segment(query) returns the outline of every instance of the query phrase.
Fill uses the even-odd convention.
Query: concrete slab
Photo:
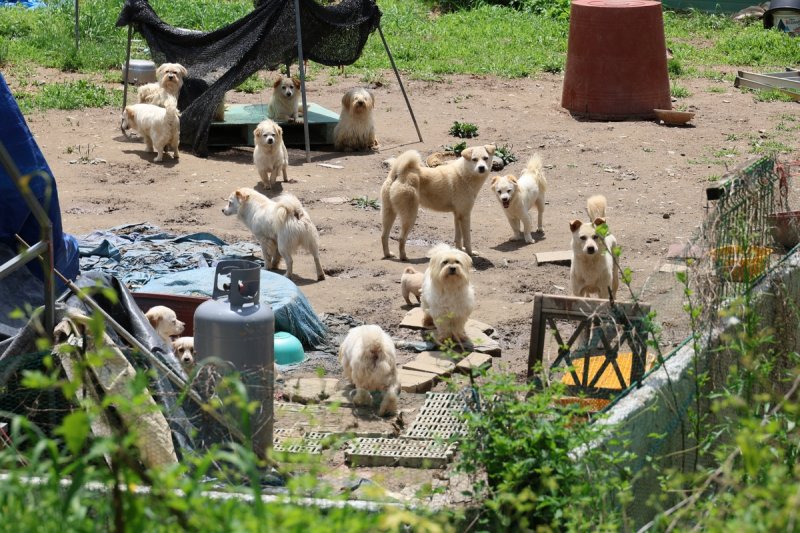
[[[288,401],[302,403],[327,403],[336,402],[346,405],[350,405],[350,400],[345,394],[345,388],[339,386],[339,380],[335,378],[288,378],[283,389]]]
[[[571,264],[572,254],[571,250],[564,251],[539,252],[534,255],[538,266],[539,265],[550,263],[553,264],[562,264],[567,266]]]
[[[403,368],[398,368],[398,376],[401,386],[402,392],[419,393],[426,392],[430,390],[438,379],[436,374]]]
[[[498,341],[488,336],[480,329],[468,323],[465,328],[468,337],[472,343],[472,351],[488,354],[497,357],[501,357],[501,349]]]
[[[422,325],[424,314],[420,307],[415,307],[406,314],[399,325],[406,328],[419,330],[434,329],[434,326],[427,327]]]
[[[447,357],[444,353],[436,351],[420,353],[414,360],[404,363],[402,368],[435,374],[441,376],[449,376],[455,368],[456,364],[451,358]]]
[[[665,263],[659,268],[659,272],[665,273],[669,273],[686,272],[688,269],[687,265],[683,264]]]
[[[472,352],[465,358],[458,363],[457,363],[455,368],[457,372],[468,374],[471,369],[480,369],[487,368],[492,366],[492,355],[476,352]]]

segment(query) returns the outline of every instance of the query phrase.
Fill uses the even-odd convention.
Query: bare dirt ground
[[[709,181],[753,157],[750,147],[771,138],[795,149],[791,159],[798,159],[797,132],[779,126],[790,115],[800,121],[798,103],[760,102],[726,82],[703,79],[680,80],[691,94],[678,103],[697,113],[690,127],[669,127],[650,121],[597,122],[576,120],[560,106],[562,77],[554,74],[515,80],[456,75],[439,82],[404,80],[425,142],[419,142],[398,85],[389,71],[382,86],[373,87],[376,99],[375,119],[380,152],[348,154],[314,150],[307,164],[302,149],[290,149],[289,183],[282,188],[299,196],[320,231],[321,260],[328,279],[316,282],[311,257],[301,254],[295,261],[295,280],[318,313],[347,313],[367,323],[377,323],[397,338],[417,338],[417,334],[397,327],[408,310],[401,296],[399,281],[405,263],[381,257],[379,211],[352,206],[346,199],[365,197],[377,199],[386,171],[381,162],[411,148],[424,155],[458,141],[447,133],[454,120],[478,124],[480,136],[469,143],[510,145],[519,159],[502,172],[520,174],[528,157],[537,151],[545,162],[548,185],[543,237],[531,245],[510,241],[511,229],[487,184],[481,191],[473,211],[472,243],[477,252],[472,277],[477,303],[473,318],[495,326],[501,335],[502,363],[518,374],[524,374],[530,333],[531,302],[535,292],[568,294],[569,266],[548,264],[537,266],[535,253],[570,249],[569,220],[585,217],[585,199],[600,192],[609,198],[608,223],[623,249],[621,263],[633,270],[633,289],[642,293],[665,318],[667,345],[682,339],[684,332],[679,329],[680,295],[669,274],[657,274],[670,244],[687,241],[704,218],[705,190]],[[39,112],[26,117],[57,179],[65,230],[77,235],[126,223],[147,222],[179,234],[206,230],[232,242],[251,238],[245,226],[221,213],[225,198],[237,187],[259,185],[250,148],[229,149],[201,159],[185,151],[178,162],[153,163],[142,142],[125,139],[119,131],[120,109]],[[423,210],[409,238],[409,263],[423,271],[427,249],[436,242],[453,242],[452,215]],[[343,92],[362,83],[355,77],[332,77],[315,72],[308,86],[308,100],[338,112]],[[269,93],[251,95],[232,93],[228,102],[267,103]],[[78,163],[77,147],[88,148],[95,164]],[[396,254],[396,228],[390,244]]]

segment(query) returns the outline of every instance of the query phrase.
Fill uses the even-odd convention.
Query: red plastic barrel
[[[653,109],[672,109],[668,74],[661,2],[646,0],[572,0],[567,60],[563,85],[561,105],[574,114],[585,118],[605,120],[622,120],[632,118],[654,118]]]

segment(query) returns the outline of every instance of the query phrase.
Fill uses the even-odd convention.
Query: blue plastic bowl
[[[286,365],[299,363],[305,360],[305,356],[303,346],[299,339],[287,332],[281,332],[274,333],[274,350],[275,362],[280,365]]]

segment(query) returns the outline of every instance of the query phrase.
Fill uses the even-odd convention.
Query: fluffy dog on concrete
[[[363,88],[354,88],[347,91],[342,98],[342,107],[339,120],[334,129],[334,148],[338,151],[360,151],[376,149],[378,145],[375,135],[375,131],[372,113],[374,106],[374,96],[370,90]]]
[[[282,77],[281,75],[273,84],[273,92],[268,107],[268,117],[279,122],[296,122],[298,114],[298,103],[300,96],[301,81],[297,78]]]
[[[177,100],[183,83],[183,79],[187,76],[188,72],[186,68],[177,63],[164,63],[157,68],[156,72],[157,82],[149,83],[142,86],[137,90],[138,103],[145,103],[165,107],[167,101],[169,97],[175,98]]]
[[[458,159],[450,163],[433,168],[424,167],[419,153],[413,150],[405,152],[393,161],[388,175],[381,188],[382,242],[384,257],[390,257],[389,244],[389,235],[396,217],[400,215],[401,225],[399,241],[399,253],[401,261],[407,259],[405,248],[408,235],[415,222],[420,206],[438,211],[454,213],[455,227],[455,246],[472,255],[470,232],[470,216],[477,196],[491,169],[491,162],[495,149],[494,144],[465,148]]]
[[[383,391],[383,399],[378,411],[379,416],[396,413],[400,386],[395,359],[395,349],[392,339],[378,325],[363,325],[351,329],[340,346],[339,359],[343,367],[344,377],[352,382],[355,387],[353,402],[357,405],[368,406],[372,404],[371,391]]]
[[[431,249],[428,254],[430,258],[429,266],[424,275],[421,298],[421,307],[424,313],[423,324],[427,326],[434,325],[436,329],[436,339],[440,344],[448,338],[458,343],[463,343],[469,340],[465,331],[465,326],[474,307],[474,291],[470,282],[470,269],[473,261],[468,254],[444,244],[439,244]]]
[[[282,256],[286,264],[286,277],[291,277],[293,270],[293,254],[301,247],[313,256],[318,280],[323,280],[325,276],[319,259],[318,246],[318,231],[297,197],[288,193],[283,193],[274,201],[250,188],[238,188],[230,195],[227,206],[222,210],[225,215],[236,215],[250,230],[261,246],[266,269],[276,269]]]
[[[268,119],[258,124],[254,131],[255,149],[253,155],[254,164],[265,187],[270,190],[276,184],[278,173],[282,173],[283,181],[287,183],[288,152],[283,141],[283,130],[277,123]]]
[[[171,337],[180,335],[184,331],[185,324],[177,318],[175,311],[168,307],[160,305],[149,308],[145,315],[151,325],[166,344],[171,344]]]
[[[402,295],[408,305],[412,305],[410,298],[411,293],[415,296],[418,302],[420,302],[422,285],[424,278],[424,274],[409,266],[405,268],[401,278],[401,289]]]
[[[185,371],[189,371],[193,368],[195,363],[194,350],[194,341],[193,337],[180,337],[172,341],[173,352],[175,356],[181,364]]]
[[[543,171],[541,157],[537,154],[530,158],[522,175],[518,178],[512,175],[492,177],[491,186],[503,208],[513,233],[512,241],[524,239],[527,244],[535,242],[531,236],[532,226],[530,211],[535,204],[538,214],[538,220],[537,231],[542,232],[543,213],[545,202],[545,194],[547,183]]]
[[[171,97],[166,100],[165,107],[142,103],[126,106],[123,114],[122,123],[123,132],[129,129],[135,130],[144,138],[148,152],[157,152],[154,162],[161,162],[165,151],[171,149],[173,158],[177,160],[179,156],[178,148],[180,133],[180,115],[177,109],[177,100]]]
[[[617,244],[615,237],[609,233],[603,237],[596,229],[605,223],[606,198],[601,195],[594,195],[587,200],[587,212],[591,222],[583,222],[576,220],[570,221],[570,229],[572,233],[572,258],[570,272],[570,285],[572,294],[576,296],[587,297],[595,295],[600,298],[615,298],[618,287],[618,269],[616,268],[613,251]]]

